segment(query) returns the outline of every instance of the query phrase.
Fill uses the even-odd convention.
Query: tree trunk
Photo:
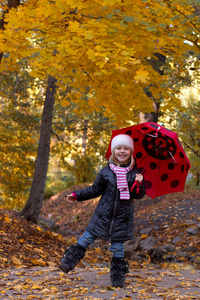
[[[156,112],[144,113],[140,112],[139,114],[139,118],[141,123],[148,122],[152,122],[157,123],[158,121],[158,114]]]
[[[34,175],[32,184],[31,189],[28,200],[24,208],[20,214],[22,216],[29,221],[37,223],[38,219],[41,209],[44,198],[44,194],[47,174],[49,158],[50,147],[51,129],[52,125],[53,111],[55,99],[56,87],[56,81],[54,77],[49,76],[48,81],[45,100],[43,112],[39,143],[36,162]]]
[[[145,113],[141,112],[139,114],[139,118],[141,123],[146,122],[152,122],[157,123],[158,121],[159,104],[159,103],[155,101],[153,103],[153,109],[155,110],[149,113]]]
[[[89,122],[88,120],[84,120],[83,130],[82,143],[82,155],[84,156],[86,153],[87,140],[88,126],[88,122]]]
[[[147,89],[145,92],[147,96],[153,100],[153,111],[149,113],[141,112],[139,114],[140,123],[147,122],[152,122],[157,123],[159,118],[159,112],[160,104],[160,100],[153,97],[151,92]],[[163,55],[157,52],[158,53],[154,53],[154,55],[155,57],[151,57],[149,60],[148,58],[148,62],[153,68],[155,70],[160,74],[160,76],[164,75],[163,67],[164,67],[166,59],[166,56]],[[158,58],[156,60],[155,56],[156,57]]]

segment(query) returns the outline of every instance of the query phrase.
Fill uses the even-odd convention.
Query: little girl
[[[124,241],[132,239],[134,227],[133,220],[134,209],[133,204],[133,199],[140,199],[146,194],[143,177],[136,168],[135,161],[133,157],[134,147],[133,139],[129,135],[123,134],[119,134],[112,139],[111,146],[112,155],[110,156],[108,165],[99,172],[92,186],[74,192],[67,196],[66,202],[83,201],[101,196],[100,200],[85,231],[76,244],[71,245],[65,252],[59,267],[63,272],[67,273],[75,267],[85,255],[86,250],[90,244],[94,242],[97,237],[99,237],[106,241],[111,241],[111,252],[113,252],[113,257],[111,263],[110,275],[111,281],[113,287],[124,287],[125,275],[128,271],[128,264],[124,259],[124,254],[123,245]],[[130,192],[131,187],[137,179],[137,186]]]

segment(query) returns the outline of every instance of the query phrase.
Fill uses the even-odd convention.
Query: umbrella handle
[[[137,184],[139,182],[136,180],[132,186],[130,190],[131,193]]]

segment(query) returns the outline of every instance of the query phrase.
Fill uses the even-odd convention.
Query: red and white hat
[[[132,152],[134,152],[134,144],[133,140],[129,135],[125,134],[120,134],[116,136],[112,139],[111,144],[111,152],[113,152],[113,151],[117,146],[122,145],[129,146],[127,147],[131,148]]]

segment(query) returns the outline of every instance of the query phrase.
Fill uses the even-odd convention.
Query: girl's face
[[[117,146],[114,150],[114,153],[115,157],[121,165],[126,164],[128,164],[129,161],[131,156],[132,151],[128,146],[122,145]]]

